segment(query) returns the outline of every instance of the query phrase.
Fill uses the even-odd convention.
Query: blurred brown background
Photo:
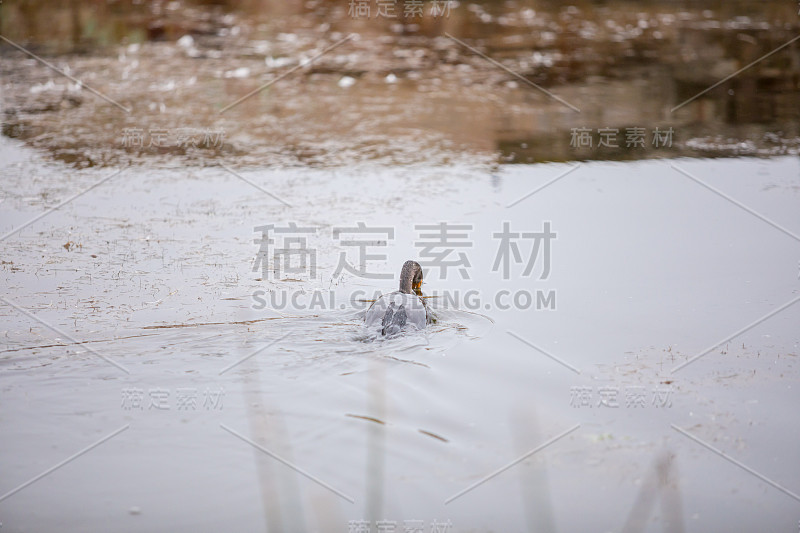
[[[4,134],[50,149],[60,158],[80,165],[109,163],[128,157],[187,155],[185,146],[132,151],[120,141],[124,128],[212,127],[226,130],[226,148],[199,152],[202,157],[234,157],[255,162],[345,164],[354,160],[379,159],[394,163],[449,160],[460,155],[480,154],[504,162],[702,156],[787,154],[800,150],[800,42],[790,42],[800,34],[799,6],[787,1],[577,1],[567,4],[548,0],[457,2],[425,1],[413,17],[408,0],[389,3],[394,16],[388,16],[378,4],[386,0],[95,1],[28,1],[0,4],[0,34],[71,69],[79,79],[131,107],[133,114],[121,115],[97,98],[59,84],[58,76],[4,42],[0,48],[4,58],[2,74],[8,88],[4,104]],[[359,36],[224,114],[219,110],[353,32]],[[779,47],[783,48],[700,97],[693,97]],[[626,146],[626,132],[645,130],[645,147]],[[654,133],[672,128],[671,145],[654,146]],[[600,129],[617,132],[617,146],[599,142]],[[448,36],[455,37],[508,68],[506,72]],[[591,146],[576,145],[575,131],[591,131]],[[526,84],[526,80],[570,103],[578,112]],[[368,17],[355,9],[367,5]]]

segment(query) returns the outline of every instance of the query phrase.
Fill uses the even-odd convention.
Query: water
[[[418,21],[351,17],[348,2],[237,1],[45,4],[33,1],[0,4],[0,33],[84,83],[83,87],[3,41],[3,126],[0,141],[0,274],[3,280],[0,358],[0,523],[3,531],[184,530],[348,531],[385,522],[432,531],[793,531],[800,516],[799,424],[790,407],[798,402],[799,224],[798,89],[797,6],[790,2],[530,1],[459,3],[448,17],[425,16]],[[437,319],[425,330],[387,340],[363,325],[364,311],[378,295],[396,290],[402,262],[429,258],[441,223],[451,224],[454,266],[426,269],[423,292]],[[275,236],[270,246],[306,249],[259,267],[260,226],[306,229]],[[541,234],[538,260],[525,272],[534,241],[519,240],[520,261],[501,239],[515,232]],[[696,98],[697,94],[771,51],[769,57]],[[626,145],[631,128],[645,129],[645,146]],[[675,131],[671,145],[653,144],[655,129]],[[592,147],[572,142],[579,128],[591,130]],[[613,146],[599,146],[599,129],[616,132]],[[504,248],[510,260],[507,276],[496,260]],[[269,82],[275,82],[232,108],[231,104]],[[337,48],[290,72],[336,42]],[[521,78],[480,57],[484,52]],[[359,223],[378,232],[353,235]]]
[[[347,531],[349,521],[423,521],[425,528],[449,520],[453,531],[597,530],[698,531],[717,529],[781,531],[796,527],[799,502],[680,433],[674,425],[797,494],[800,465],[796,452],[800,426],[788,407],[799,401],[797,327],[800,305],[793,305],[673,373],[678,365],[798,296],[798,241],[680,173],[688,173],[796,234],[800,163],[796,157],[779,158],[586,163],[533,195],[525,196],[570,169],[571,164],[389,167],[365,163],[349,169],[234,169],[270,195],[223,169],[127,169],[3,241],[3,297],[55,328],[58,333],[8,304],[3,304],[1,493],[6,494],[115,431],[121,432],[0,502],[4,531],[45,530],[260,529],[275,531]],[[401,262],[420,256],[415,225],[442,221],[470,225],[468,280],[455,269],[442,278],[431,268],[422,289],[439,308],[438,322],[422,332],[387,341],[362,327],[364,300],[395,289]],[[112,168],[75,170],[7,139],[2,144],[4,191],[0,229],[4,234],[116,171]],[[317,251],[317,275],[253,272],[258,225],[293,223],[319,229],[307,243]],[[550,273],[543,281],[540,261],[529,278],[514,263],[508,281],[492,270],[503,220],[519,231],[541,231],[548,220],[554,233]],[[332,276],[341,248],[331,231],[358,224],[395,229],[394,237],[370,267],[393,278],[384,280]],[[555,295],[555,308],[499,309],[520,291]],[[268,290],[298,294],[294,304],[256,309],[253,291]],[[464,494],[445,501],[579,424],[578,428]],[[599,406],[602,396],[615,393],[617,406]],[[460,296],[458,308],[444,305],[444,294]],[[581,404],[577,390],[591,392],[590,406]],[[135,388],[142,392],[142,409],[134,405]],[[643,391],[647,399],[635,408],[635,393]],[[309,306],[315,290],[325,305]],[[653,391],[670,390],[663,405]]]

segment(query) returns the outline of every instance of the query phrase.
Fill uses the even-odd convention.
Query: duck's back
[[[381,333],[385,335],[392,335],[410,327],[420,330],[424,329],[428,322],[428,311],[421,298],[415,295],[397,291],[382,296],[366,311],[365,324],[369,327],[374,327],[380,325]]]

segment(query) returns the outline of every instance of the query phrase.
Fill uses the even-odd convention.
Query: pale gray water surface
[[[2,241],[3,296],[63,332],[56,333],[6,303],[2,305],[0,511],[3,531],[184,530],[348,531],[350,520],[376,521],[423,521],[427,532],[436,521],[452,524],[451,531],[623,531],[754,531],[796,531],[800,501],[683,435],[673,424],[791,492],[800,493],[799,420],[792,407],[800,401],[798,303],[673,373],[674,368],[798,296],[800,242],[678,172],[673,165],[718,189],[791,233],[799,234],[800,162],[795,156],[775,159],[667,160],[627,163],[587,163],[532,196],[507,207],[571,168],[563,164],[502,167],[360,167],[344,170],[236,168],[237,172],[292,206],[288,207],[221,168],[148,170],[132,167]],[[472,224],[469,281],[454,272],[426,277],[425,294],[479,292],[481,308],[439,309],[439,321],[423,333],[386,341],[365,330],[360,322],[365,303],[349,301],[357,290],[366,295],[394,290],[401,262],[416,255],[414,224],[442,222]],[[78,170],[49,162],[8,139],[2,141],[2,195],[0,231],[4,234],[113,173],[113,168]],[[317,227],[318,280],[263,280],[253,270],[255,225],[291,223]],[[539,231],[548,220],[556,234],[549,280],[513,275],[507,282],[491,269],[503,220],[519,231]],[[376,270],[394,275],[391,281],[332,276],[341,247],[331,236],[333,226],[392,226],[396,232]],[[334,293],[334,309],[254,309],[254,290]],[[556,309],[499,310],[492,299],[503,290],[556,291]],[[578,424],[572,432],[454,500],[446,500]],[[127,429],[13,494],[9,492],[123,427]],[[639,386],[648,392],[644,407],[626,406],[626,391]],[[599,406],[600,390],[618,390],[619,407]],[[179,410],[177,398],[187,391],[196,390],[197,406]],[[150,408],[152,391],[167,391],[167,409]],[[575,386],[592,391],[591,408],[575,402]],[[652,403],[652,389],[672,389],[664,407]],[[129,389],[143,390],[143,409],[130,409]],[[234,431],[288,462],[309,478],[234,435]],[[669,466],[665,481],[656,481],[657,461]]]

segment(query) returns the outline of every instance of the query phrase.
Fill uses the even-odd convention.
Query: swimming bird
[[[365,317],[365,323],[369,328],[380,324],[380,333],[385,336],[394,336],[405,330],[412,328],[422,330],[433,320],[430,311],[422,298],[421,286],[423,278],[422,269],[416,261],[410,260],[404,263],[400,275],[400,282],[398,291],[383,295],[370,306]]]

